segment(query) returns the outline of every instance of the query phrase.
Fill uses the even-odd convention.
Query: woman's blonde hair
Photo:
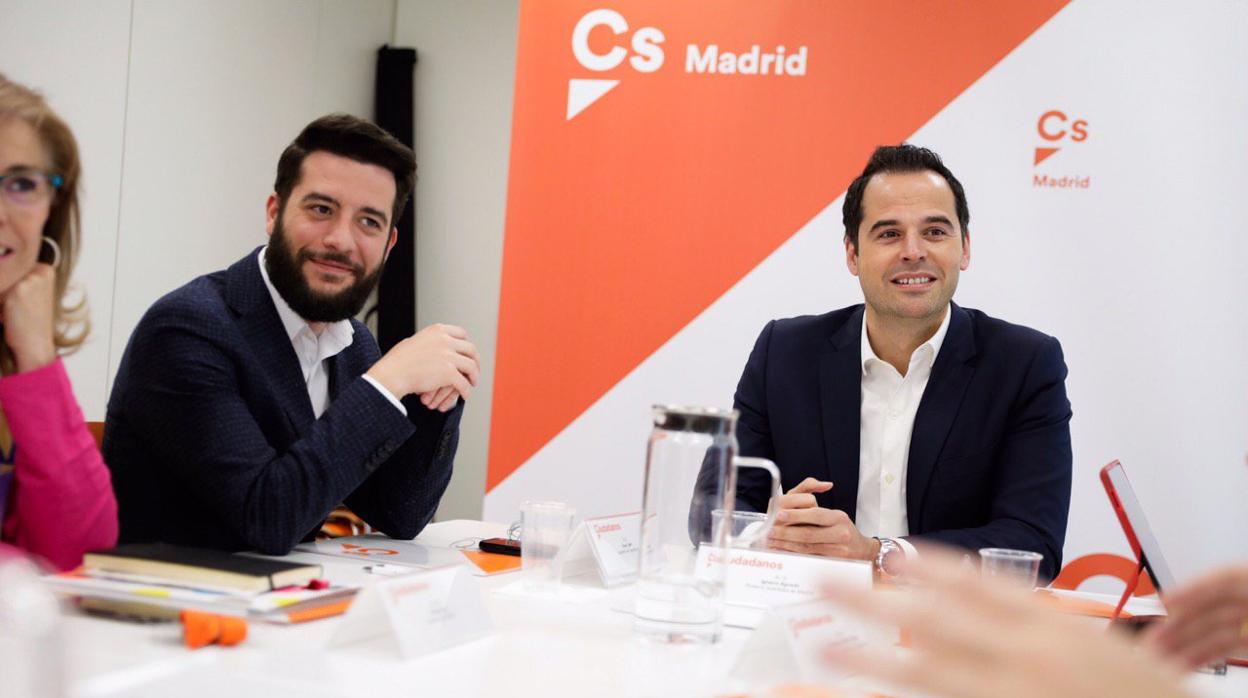
[[[60,246],[61,256],[56,269],[53,342],[61,354],[71,353],[83,343],[90,329],[85,296],[70,304],[66,304],[66,294],[70,276],[77,260],[80,243],[80,218],[78,192],[81,170],[77,143],[68,126],[52,110],[40,94],[9,79],[0,72],[0,121],[10,118],[17,118],[31,125],[39,135],[44,148],[51,159],[50,170],[62,178],[62,185],[55,192],[49,215],[42,234],[54,240]],[[0,336],[0,370],[8,374],[15,368],[12,353]],[[53,257],[49,246],[42,243],[39,260],[50,263]]]

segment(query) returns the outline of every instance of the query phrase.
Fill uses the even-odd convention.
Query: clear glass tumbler
[[[1025,588],[1034,588],[1038,577],[1038,568],[1043,556],[1036,552],[999,548],[980,548],[979,552],[981,563],[981,574],[985,577],[999,579],[1013,586]]]
[[[756,536],[755,532],[766,525],[767,514],[761,512],[741,511],[735,511],[728,513],[721,509],[714,509],[712,513],[712,532],[722,526],[729,525],[729,534],[734,543],[733,547],[761,549],[765,548],[765,540]]]
[[[558,591],[561,578],[563,555],[572,534],[576,510],[561,502],[541,502],[525,501],[521,507],[521,543],[522,573],[528,587],[534,590],[554,593]]]

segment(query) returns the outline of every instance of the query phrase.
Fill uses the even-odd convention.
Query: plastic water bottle
[[[65,696],[63,631],[58,601],[40,580],[38,568],[31,561],[15,556],[4,556],[0,552],[0,698],[61,698]]]

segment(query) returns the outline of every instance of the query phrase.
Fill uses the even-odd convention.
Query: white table
[[[631,616],[611,609],[611,594],[583,590],[590,600],[575,604],[504,594],[517,575],[505,574],[478,579],[496,628],[488,637],[431,655],[405,661],[367,646],[326,648],[341,617],[292,626],[251,623],[248,641],[235,648],[210,647],[191,651],[182,646],[178,624],[141,625],[72,613],[67,617],[69,681],[73,698],[200,696],[219,698],[302,696],[313,698],[350,695],[377,698],[396,696],[711,696],[749,688],[727,681],[728,671],[750,634],[747,630],[726,627],[723,640],[713,646],[664,646],[638,640],[631,632]],[[430,525],[417,540],[428,545],[446,545],[463,538],[505,535],[503,525],[469,521],[450,521]],[[1232,668],[1227,676],[1193,675],[1192,687],[1204,696],[1248,696],[1248,669]],[[363,571],[364,563],[298,552],[289,559],[323,564],[328,577],[337,582],[366,584],[375,578]]]

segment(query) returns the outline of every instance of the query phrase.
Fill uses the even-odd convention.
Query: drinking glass
[[[571,536],[575,519],[575,509],[561,502],[525,501],[521,508],[521,544],[522,572],[528,587],[538,591],[557,592],[561,579],[563,553]]]
[[[979,552],[981,561],[981,573],[984,577],[1000,579],[1011,585],[1026,588],[1035,588],[1039,566],[1043,556],[1036,552],[999,548],[980,548]]]

